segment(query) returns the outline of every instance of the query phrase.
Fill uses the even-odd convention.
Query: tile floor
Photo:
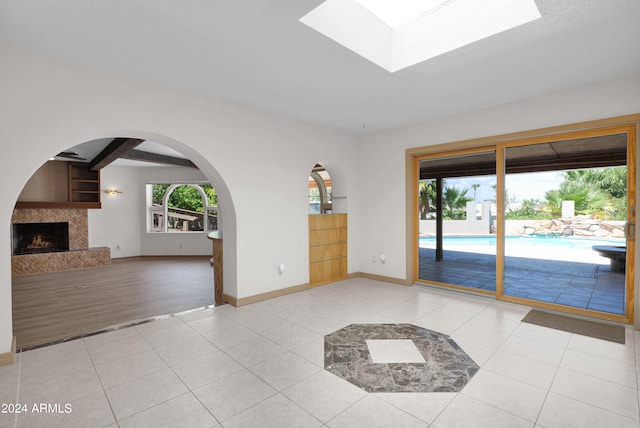
[[[15,365],[0,367],[0,427],[368,427],[549,427],[640,427],[637,361],[640,357],[640,332],[628,328],[625,346],[519,322],[529,308],[456,292],[418,286],[408,287],[361,279],[354,279],[238,308],[227,305],[190,313],[18,354]],[[450,335],[481,368],[459,393],[369,393],[324,370],[323,336],[352,323],[409,323]],[[15,402],[26,412],[15,414]]]

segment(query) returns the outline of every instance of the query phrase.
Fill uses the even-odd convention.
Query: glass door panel
[[[627,315],[626,255],[628,246],[625,234],[629,201],[627,187],[628,178],[627,133],[612,134],[545,142],[508,147],[504,152],[505,165],[504,206],[504,254],[503,295],[541,302],[552,308],[556,305],[623,316]]]
[[[494,294],[496,287],[496,264],[495,205],[496,197],[495,150],[420,159],[419,165],[418,202],[418,244],[419,248],[418,261],[418,281],[468,289],[475,291]]]

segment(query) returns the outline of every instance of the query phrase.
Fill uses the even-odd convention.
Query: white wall
[[[128,257],[140,255],[140,208],[144,201],[140,196],[139,188],[137,190],[138,176],[135,168],[114,167],[108,166],[101,171],[101,192],[105,189],[118,189],[124,193],[113,196],[102,193],[101,197],[102,203],[102,209],[88,209],[89,241],[89,247],[100,247],[105,246],[111,248],[111,258]]]
[[[356,212],[358,188],[356,165],[357,144],[354,137],[231,104],[206,100],[44,57],[15,47],[0,44],[0,110],[3,114],[0,138],[5,154],[0,160],[0,178],[4,184],[0,189],[0,225],[0,243],[4,242],[4,255],[0,254],[0,353],[9,350],[12,334],[9,226],[13,205],[27,180],[46,159],[64,149],[93,139],[118,136],[149,139],[176,149],[192,159],[219,193],[223,228],[225,292],[239,298],[308,283],[308,213],[307,178],[314,164],[320,161],[327,165],[333,178],[341,177],[342,183],[335,186],[347,192],[349,216]],[[357,271],[356,257],[357,225],[350,222],[350,272]],[[113,245],[112,239],[92,228],[91,243]],[[90,223],[96,225],[107,220],[94,213]],[[135,253],[135,243],[126,240],[127,252]],[[281,262],[287,267],[283,275],[278,274],[277,267]],[[118,220],[118,226],[135,232],[134,226],[124,225]],[[105,210],[121,211],[118,207],[105,204]],[[135,199],[134,191],[120,196]],[[110,173],[106,170],[104,186],[108,184]],[[144,254],[146,244],[141,242],[140,252]]]

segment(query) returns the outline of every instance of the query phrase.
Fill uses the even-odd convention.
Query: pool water
[[[576,249],[590,249],[595,245],[604,245],[625,246],[626,243],[624,239],[614,240],[616,239],[603,239],[564,237],[556,237],[506,236],[505,243],[508,247],[521,246],[529,247],[533,246],[556,247]],[[451,236],[447,237],[443,237],[443,246],[446,247],[450,245],[455,246],[496,246],[496,236]],[[436,237],[421,237],[419,240],[420,247],[435,247]]]
[[[610,261],[592,249],[593,245],[602,245],[625,246],[625,240],[566,237],[556,237],[506,236],[505,241],[505,255],[510,256],[549,260],[559,260],[586,263],[591,263],[608,265]],[[456,251],[483,254],[496,254],[496,236],[485,235],[483,236],[448,236],[443,238],[443,250],[448,251]],[[419,246],[426,249],[435,249],[436,245],[435,237],[420,237]]]

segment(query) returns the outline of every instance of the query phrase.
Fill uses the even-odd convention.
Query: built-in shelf
[[[100,176],[99,171],[93,171],[88,169],[88,164],[84,163],[68,162],[68,170],[69,202],[74,203],[95,203],[100,204]]]
[[[100,171],[90,171],[87,163],[75,162],[49,161],[34,174],[25,187],[16,204],[16,208],[22,209],[29,208],[101,208],[100,179]]]

